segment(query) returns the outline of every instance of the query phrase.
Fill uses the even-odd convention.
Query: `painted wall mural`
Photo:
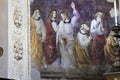
[[[83,72],[87,70],[88,73],[95,73],[100,71],[101,73],[109,71],[112,66],[112,65],[116,65],[120,63],[114,63],[116,59],[116,57],[111,53],[115,52],[118,56],[119,54],[119,45],[116,39],[113,38],[114,32],[113,33],[112,28],[114,25],[114,17],[111,11],[112,11],[114,7],[114,3],[109,1],[110,0],[31,0],[30,8],[31,10],[30,22],[31,26],[31,48],[32,56],[31,54],[32,67],[36,67],[39,71],[43,72],[47,70],[52,72],[53,70],[56,71],[69,72],[76,71],[81,72],[81,70],[85,70]]]

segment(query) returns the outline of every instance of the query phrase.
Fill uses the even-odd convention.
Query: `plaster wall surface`
[[[8,0],[0,0],[0,48],[1,46],[4,50],[4,53],[3,54],[0,58],[0,77],[7,77],[8,69],[7,70],[8,64],[8,14],[7,16],[8,12]]]

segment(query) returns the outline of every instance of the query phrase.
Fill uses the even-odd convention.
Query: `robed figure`
[[[62,20],[60,22],[58,27],[59,27],[57,31],[57,44],[58,50],[61,56],[61,65],[63,69],[68,70],[74,69],[76,66],[76,62],[75,57],[73,51],[74,46],[73,42],[74,44],[74,39],[73,34],[74,36],[73,27],[71,23],[71,21],[69,17],[67,12],[66,11],[62,11],[61,14],[61,16]]]
[[[56,17],[57,11],[53,9],[53,10],[50,11],[49,15],[49,19],[47,19],[45,24],[46,26],[46,35],[45,48],[45,52],[46,64],[48,65],[54,63],[57,59],[58,57],[56,45],[56,32],[57,26]]]
[[[113,38],[113,33],[115,32],[111,32],[109,36],[108,36],[106,40],[107,40],[106,43],[104,47],[105,57],[108,63],[113,66],[119,65],[119,57],[118,59],[119,55],[119,52],[120,48],[116,38],[114,36]]]
[[[93,62],[95,66],[99,66],[103,64],[105,61],[104,53],[104,49],[106,34],[105,27],[109,27],[108,26],[104,26],[103,18],[104,16],[102,12],[97,12],[95,15],[95,19],[93,19],[91,23],[91,27],[90,32],[91,32],[92,40],[91,53],[93,58]]]
[[[31,18],[30,19],[31,28],[30,26],[31,41],[31,54],[32,52],[31,57],[32,63],[34,63],[38,65],[39,67],[41,65],[43,53],[43,44],[42,44],[45,40],[46,33],[45,28],[45,26],[42,19],[40,14],[40,10],[36,8],[34,11],[34,12]]]
[[[81,26],[80,31],[79,31],[75,40],[75,46],[74,44],[75,48],[75,53],[77,61],[78,66],[81,67],[87,67],[91,65],[92,64],[91,60],[90,49],[91,41],[91,37],[89,35],[89,28],[87,24],[83,23]]]

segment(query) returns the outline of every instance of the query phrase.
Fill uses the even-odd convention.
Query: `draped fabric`
[[[95,34],[93,37],[92,45],[91,49],[91,53],[93,58],[93,61],[94,65],[98,66],[102,64],[104,61],[104,57],[105,59],[104,54],[104,48],[105,42],[105,38],[104,34],[100,35],[99,34]]]
[[[33,18],[30,19],[31,27],[30,31],[31,37],[31,54],[32,52],[31,57],[33,59],[30,59],[38,64],[36,65],[40,65],[41,64],[42,56],[43,49],[42,48],[42,44],[38,37],[39,37],[43,34],[37,34],[36,30],[36,26],[35,22]]]
[[[84,66],[88,66],[92,63],[91,62],[84,48],[82,48],[80,44],[79,44],[77,39],[75,39],[75,45],[74,43],[75,47],[74,48],[76,57],[77,63],[79,67]]]
[[[61,62],[62,68],[64,68],[66,70],[70,70],[75,68],[76,67],[76,63],[75,56],[73,53],[73,49],[74,45],[73,47],[74,43],[73,45],[73,40],[69,41],[68,40],[66,44],[61,44],[60,42],[59,46],[61,55]]]
[[[104,47],[105,57],[107,61],[109,64],[113,64],[115,62],[116,58],[115,54],[117,50],[116,45],[117,44],[113,37],[108,37],[107,40],[107,42]]]
[[[58,57],[56,46],[56,33],[53,28],[51,22],[49,18],[48,21],[47,19],[45,26],[46,24],[46,35],[45,48],[45,52],[46,64],[52,64],[55,60],[56,62],[56,60]]]
[[[59,49],[59,52],[61,56],[61,62],[62,68],[64,68],[66,70],[70,70],[75,68],[76,67],[76,63],[75,56],[73,52],[74,46],[74,40],[73,33],[74,35],[73,30],[71,23],[67,22],[69,23],[66,22],[66,23],[62,21],[59,23],[59,28],[57,32],[57,45]]]

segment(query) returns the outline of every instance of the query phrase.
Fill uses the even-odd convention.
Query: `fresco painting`
[[[88,72],[91,73],[93,69],[94,74],[98,69],[98,73],[100,69],[101,71],[102,72],[106,72],[110,70],[111,66],[111,64],[114,65],[114,59],[115,59],[111,53],[112,53],[118,50],[118,48],[111,49],[115,46],[117,45],[118,47],[119,45],[113,37],[114,32],[112,30],[112,26],[113,28],[115,22],[114,20],[114,16],[112,16],[111,11],[114,7],[114,3],[107,0],[32,0],[30,6],[31,16],[30,20],[31,25],[30,27],[31,33],[30,31],[31,37],[31,50],[32,54],[31,57],[32,67],[33,67],[37,68],[38,72],[39,74],[39,72],[47,70],[52,72],[52,70],[67,72],[74,71],[80,71],[85,68],[85,69],[89,69]],[[111,46],[108,45],[110,44]]]

